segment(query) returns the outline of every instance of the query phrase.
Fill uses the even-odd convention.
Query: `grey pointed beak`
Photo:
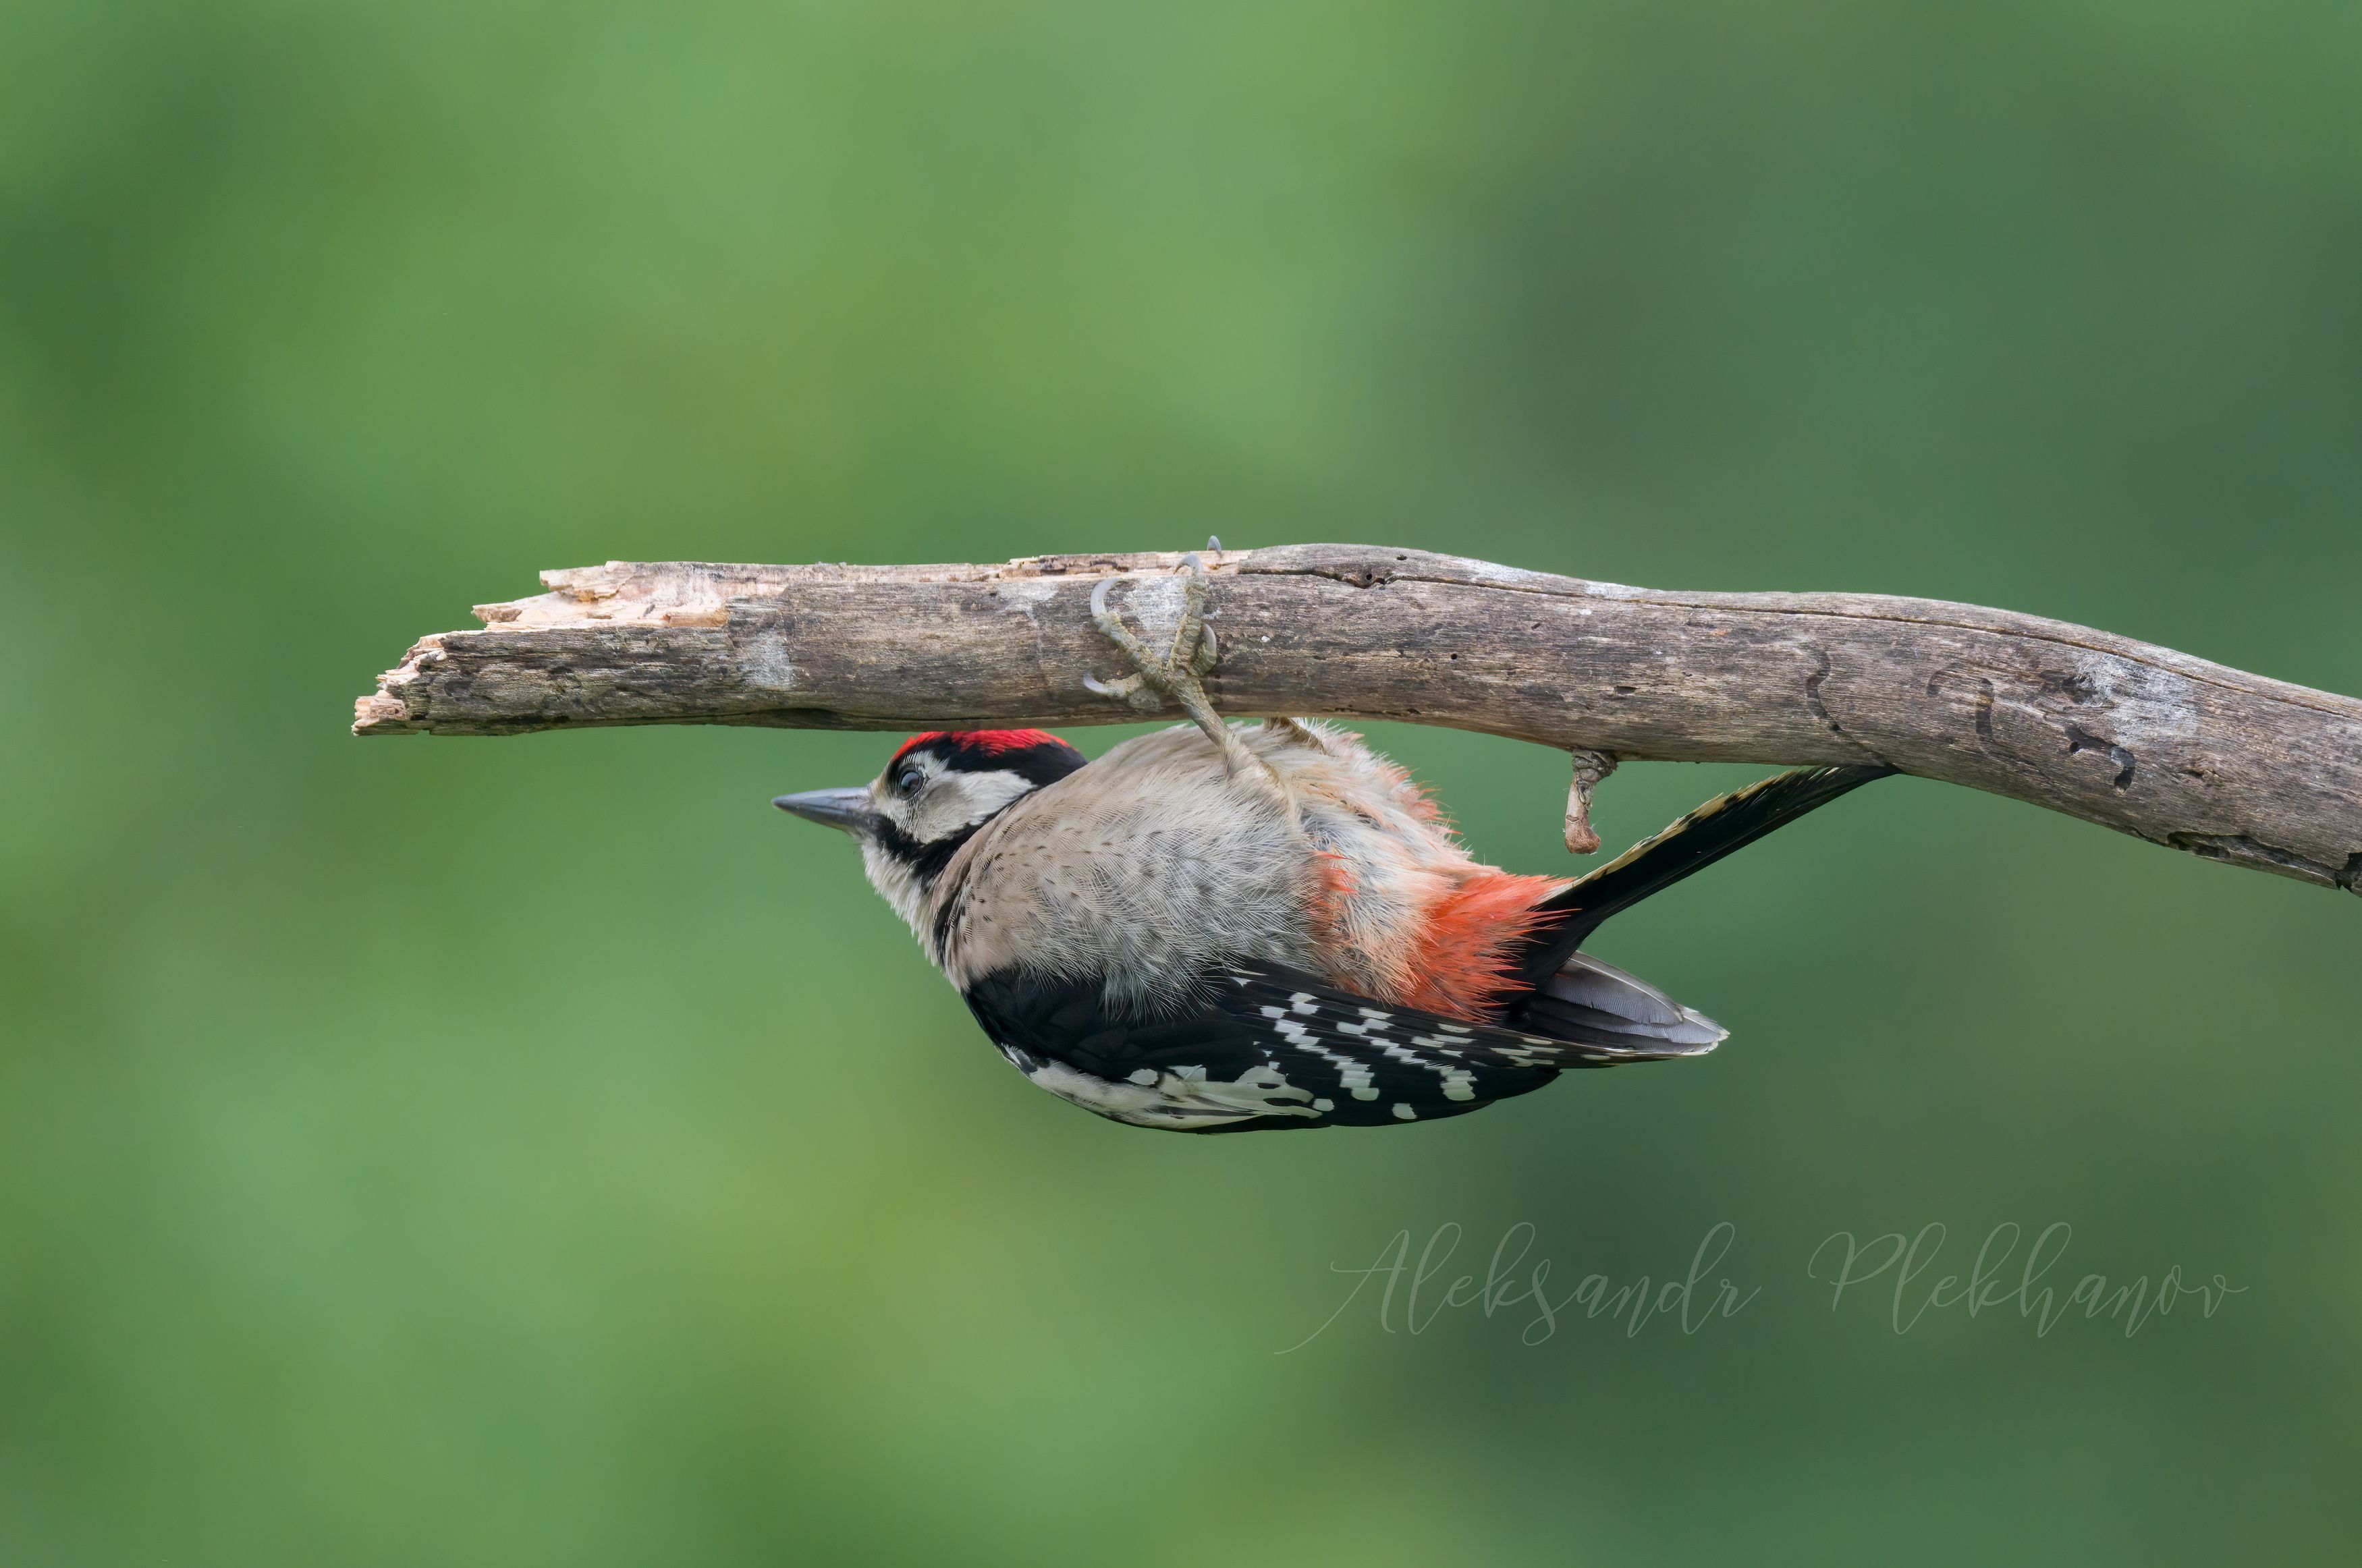
[[[875,819],[867,789],[859,787],[815,790],[776,797],[772,803],[781,810],[811,821],[858,834]]]

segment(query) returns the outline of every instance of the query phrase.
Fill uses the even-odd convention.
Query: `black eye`
[[[916,794],[925,778],[920,769],[912,768],[903,771],[897,782],[897,790],[902,795],[907,797]]]

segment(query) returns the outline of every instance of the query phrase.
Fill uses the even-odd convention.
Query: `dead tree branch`
[[[1800,764],[1874,762],[2038,804],[2199,856],[2355,891],[2362,878],[2362,701],[2256,676],[2107,633],[1993,609],[1878,595],[1669,592],[1577,580],[1414,551],[1321,544],[1209,557],[1221,661],[1207,689],[1227,715],[1318,714],[1444,724],[1618,758]],[[999,566],[872,567],[619,563],[543,574],[549,593],[477,610],[486,628],[428,635],[357,705],[355,734],[495,734],[621,723],[697,723],[869,730],[1135,721],[1138,712],[1085,689],[1083,677],[1116,668],[1087,605],[1099,578],[1120,577],[1114,602],[1152,641],[1171,634],[1182,605],[1176,555],[1031,558]]]

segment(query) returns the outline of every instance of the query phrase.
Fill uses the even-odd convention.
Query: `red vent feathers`
[[[1510,874],[1486,868],[1472,875],[1431,906],[1418,948],[1411,961],[1412,980],[1399,1000],[1447,1017],[1477,1021],[1490,1019],[1513,984],[1507,955],[1512,944],[1536,929],[1544,918],[1532,907],[1571,884],[1562,879]]]

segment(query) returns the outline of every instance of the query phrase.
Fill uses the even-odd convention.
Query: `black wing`
[[[1565,1068],[1602,1066],[1695,1053],[1698,1045],[1600,1029],[1593,1039],[1571,1041],[1378,1004],[1294,968],[1242,963],[1210,972],[1192,1003],[1170,1015],[1137,1019],[1108,1006],[1098,987],[1011,971],[985,977],[966,995],[973,1012],[1007,1057],[1038,1085],[1107,1117],[1138,1125],[1201,1132],[1350,1125],[1387,1125],[1458,1115],[1541,1088]]]

